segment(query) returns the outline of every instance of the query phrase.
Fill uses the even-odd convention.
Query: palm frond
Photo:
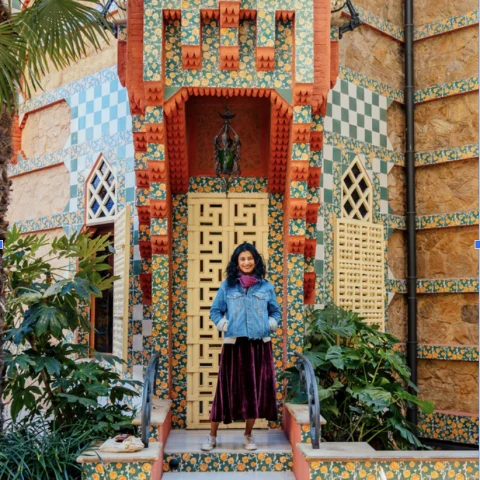
[[[28,8],[14,15],[2,25],[5,30],[4,44],[0,39],[0,67],[2,71],[0,78],[0,104],[12,105],[9,96],[19,85],[21,76],[23,90],[29,95],[32,88],[39,88],[41,77],[50,71],[50,65],[57,70],[63,69],[86,55],[89,48],[100,49],[103,41],[109,42],[109,27],[100,10],[100,3],[96,0],[37,0]]]
[[[16,104],[16,96],[21,84],[21,78],[22,72],[25,66],[26,51],[27,47],[25,40],[19,34],[18,28],[9,21],[0,23],[0,112],[5,105],[11,111]]]

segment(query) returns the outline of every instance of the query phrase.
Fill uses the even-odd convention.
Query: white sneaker
[[[206,451],[210,451],[214,448],[216,447],[216,437],[209,435],[208,434],[206,442],[201,445],[201,450]]]
[[[244,435],[244,448],[248,450],[255,450],[258,448],[254,441],[253,440],[253,435]]]

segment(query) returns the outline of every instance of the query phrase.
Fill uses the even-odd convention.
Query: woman
[[[220,286],[210,311],[210,317],[219,331],[223,332],[223,345],[220,361],[217,388],[210,415],[211,429],[206,442],[201,446],[202,450],[209,451],[216,447],[216,437],[220,422],[227,424],[237,421],[247,421],[244,436],[244,447],[248,450],[258,449],[253,440],[252,431],[256,418],[265,418],[271,421],[277,420],[277,405],[275,387],[275,375],[270,332],[276,330],[281,317],[273,286],[265,279],[266,269],[263,260],[253,245],[246,242],[236,248],[231,258],[226,271],[227,278]]]

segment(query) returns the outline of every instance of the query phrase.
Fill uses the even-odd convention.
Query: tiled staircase
[[[197,472],[206,472],[212,475],[216,473],[216,478],[235,478],[239,476],[234,473],[248,473],[258,475],[258,479],[273,480],[294,479],[292,471],[293,465],[292,448],[282,430],[254,430],[254,437],[259,449],[255,451],[247,451],[243,445],[243,430],[219,430],[218,435],[218,445],[212,452],[203,452],[200,448],[201,444],[205,441],[208,431],[199,431],[177,430],[171,432],[164,451],[163,469],[165,473],[164,477],[178,480],[184,478],[197,478],[187,474]]]
[[[302,422],[309,422],[303,411],[306,407],[300,407],[301,413],[286,413],[291,422],[285,424],[285,430],[254,430],[254,439],[258,446],[257,451],[247,451],[243,445],[243,430],[219,430],[217,447],[212,452],[203,452],[200,448],[209,431],[191,430],[171,430],[171,400],[154,401],[151,418],[150,444],[148,449],[132,454],[105,454],[93,449],[90,454],[79,457],[79,462],[85,465],[84,479],[106,480],[112,478],[120,478],[150,480],[201,480],[201,478],[234,480],[248,474],[251,480],[294,480],[298,475],[298,468],[294,468],[294,458],[299,456],[293,452],[292,444],[296,452],[295,442],[303,442],[308,434],[308,429],[302,429]],[[134,421],[135,426],[142,424],[140,415]],[[292,436],[296,427],[299,431]]]

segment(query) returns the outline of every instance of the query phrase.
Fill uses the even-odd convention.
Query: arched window
[[[115,219],[116,211],[116,179],[110,166],[102,154],[97,161],[88,179],[86,191],[86,221],[87,225],[92,225],[111,222]]]
[[[372,221],[372,203],[373,191],[372,184],[359,157],[357,155],[342,177],[342,216],[348,218],[368,221]]]

